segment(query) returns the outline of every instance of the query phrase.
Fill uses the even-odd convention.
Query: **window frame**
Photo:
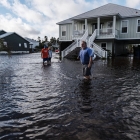
[[[140,31],[138,32],[138,21],[140,21],[140,19],[137,19],[136,29],[136,33],[139,33],[140,33]]]
[[[107,23],[107,27],[108,29],[112,29],[113,27],[113,21],[108,21]],[[109,23],[112,23],[112,27],[109,26]]]
[[[85,24],[82,24],[82,31],[84,34],[85,30]]]
[[[77,31],[78,29],[78,25],[76,24],[74,24],[74,31]]]
[[[107,42],[101,42],[101,44],[100,44],[102,49],[106,50],[107,50]],[[102,44],[106,44],[106,45],[105,49],[102,47]]]
[[[121,34],[127,34],[128,32],[129,21],[127,20],[122,20],[121,23]],[[127,32],[122,32],[122,22],[125,21],[127,22]]]
[[[62,25],[61,28],[61,37],[66,37],[66,29],[66,25]],[[63,31],[65,34],[65,35],[63,35]]]
[[[24,43],[24,48],[27,48],[27,43]]]

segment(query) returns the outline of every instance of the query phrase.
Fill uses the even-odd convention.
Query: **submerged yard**
[[[79,61],[68,60],[66,59],[60,61],[57,56],[53,55],[51,66],[42,67],[42,61],[40,57],[40,53],[33,53],[35,54],[18,55],[14,55],[10,58],[5,55],[0,55],[0,139],[4,140],[11,139],[36,139],[59,140],[134,140],[138,140],[140,136],[140,59],[134,59],[131,57],[116,57],[115,59],[103,60],[96,60],[92,68],[92,80],[84,80],[82,76],[82,67]]]

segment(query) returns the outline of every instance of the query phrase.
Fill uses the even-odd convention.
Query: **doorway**
[[[93,23],[92,26],[92,34],[95,30],[96,28],[97,30],[97,23]]]

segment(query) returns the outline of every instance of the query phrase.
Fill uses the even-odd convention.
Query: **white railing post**
[[[97,34],[97,30],[95,30],[92,35],[89,39],[89,45],[88,43],[89,47],[90,47],[92,43],[95,39]]]
[[[74,42],[66,48],[60,53],[62,53],[61,55],[62,59],[64,57],[77,47],[81,47],[81,43],[83,39],[85,41],[88,35],[88,29],[87,29],[83,36],[82,35],[81,39],[76,39],[75,42]]]

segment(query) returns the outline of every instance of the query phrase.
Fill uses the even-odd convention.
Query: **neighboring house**
[[[127,47],[133,44],[140,44],[140,10],[135,9],[118,5],[116,4],[109,3],[100,7],[84,13],[68,19],[57,23],[59,26],[59,36],[61,56],[66,57],[77,48],[82,46],[81,45],[81,40],[85,40],[90,48],[91,45],[93,45],[96,54],[101,57],[107,57],[108,51],[109,51],[112,56],[115,56],[124,54],[128,53]]]
[[[7,33],[3,30],[0,30],[0,35],[1,35],[5,33]]]
[[[33,52],[35,50],[38,45],[39,47],[39,42],[33,39],[31,39],[26,37],[24,38],[30,42],[30,47]]]
[[[4,40],[4,44],[8,47],[10,48],[12,54],[13,53],[29,53],[30,46],[30,42],[16,33],[14,32],[9,32],[5,33],[3,32],[4,33],[0,35],[0,39],[3,39]],[[1,34],[2,32],[3,31],[0,31]]]

